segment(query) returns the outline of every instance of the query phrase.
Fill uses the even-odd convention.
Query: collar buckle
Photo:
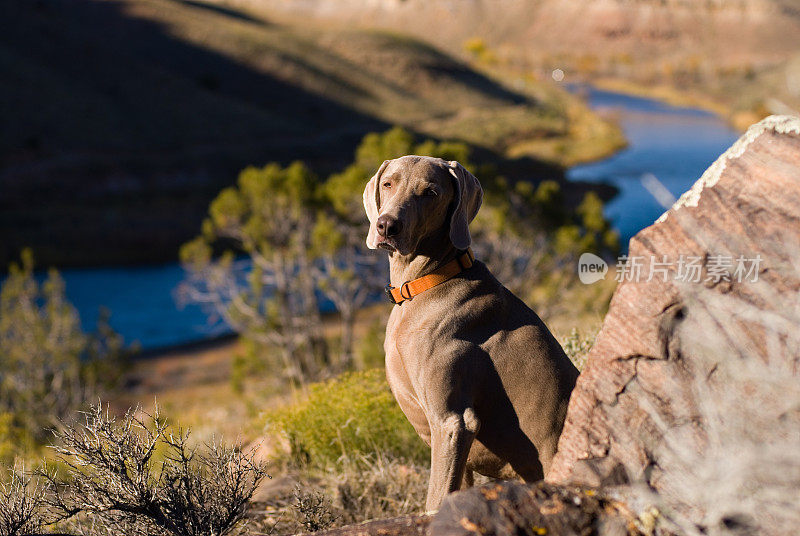
[[[392,291],[395,288],[388,284],[384,287],[384,291],[388,299],[392,304],[397,305],[398,303],[395,299],[393,294]]]
[[[466,250],[461,252],[450,262],[428,274],[412,281],[406,281],[399,287],[394,287],[389,284],[384,287],[384,291],[390,303],[401,306],[403,302],[412,300],[417,295],[450,279],[459,273],[465,271],[474,265],[474,256],[470,247]],[[411,284],[415,285],[412,292]]]

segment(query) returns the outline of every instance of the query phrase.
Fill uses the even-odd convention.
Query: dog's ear
[[[450,240],[457,249],[467,249],[471,243],[471,237],[468,226],[477,213],[482,203],[483,191],[476,177],[456,161],[449,161],[448,166],[449,171],[455,178],[454,207],[450,224]]]
[[[376,222],[379,214],[380,202],[380,192],[378,183],[383,172],[390,161],[386,159],[368,182],[363,193],[363,203],[369,222],[369,229],[366,240],[367,247],[371,249],[377,249],[377,235]]]

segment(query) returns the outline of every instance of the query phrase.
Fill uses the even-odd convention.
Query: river
[[[602,161],[573,167],[567,173],[567,179],[614,184],[620,193],[605,206],[606,214],[620,234],[623,247],[626,251],[628,240],[640,230],[651,224],[666,210],[645,186],[644,182],[658,180],[674,199],[678,197],[698,179],[709,165],[740,136],[717,116],[703,110],[672,106],[650,99],[610,92],[584,86],[578,90],[584,93],[591,107],[599,111],[610,111],[616,115],[629,143],[626,149]]]
[[[616,114],[629,142],[628,148],[605,160],[572,168],[568,173],[568,179],[615,184],[621,193],[606,206],[606,213],[620,233],[624,247],[631,236],[654,221],[664,210],[643,185],[642,178],[652,174],[676,197],[689,188],[708,166],[737,138],[737,134],[716,116],[705,111],[670,106],[653,100],[582,87],[592,108]],[[96,322],[99,308],[104,306],[112,311],[111,324],[129,342],[138,341],[144,351],[201,340],[225,333],[225,326],[209,324],[206,314],[197,306],[178,307],[174,290],[184,276],[182,268],[175,263],[161,266],[83,269],[62,271],[68,298],[78,309],[85,329],[92,329]]]

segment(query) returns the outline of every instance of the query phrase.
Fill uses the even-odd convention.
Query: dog
[[[385,161],[364,188],[363,201],[370,225],[366,241],[368,248],[389,251],[390,283],[386,291],[395,305],[388,321],[385,340],[386,374],[392,393],[416,432],[431,448],[431,472],[426,503],[427,511],[435,511],[448,493],[473,484],[473,471],[494,478],[521,478],[528,482],[542,479],[553,459],[578,371],[539,317],[495,278],[483,263],[471,257],[469,225],[481,206],[483,192],[477,179],[457,161],[411,155]]]

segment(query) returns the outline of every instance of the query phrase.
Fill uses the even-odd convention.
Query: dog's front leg
[[[474,412],[470,407],[460,413],[450,413],[443,418],[431,423],[431,473],[425,510],[432,511],[438,508],[445,495],[459,489],[462,482],[468,456],[472,443],[476,436],[479,428],[479,422]]]

